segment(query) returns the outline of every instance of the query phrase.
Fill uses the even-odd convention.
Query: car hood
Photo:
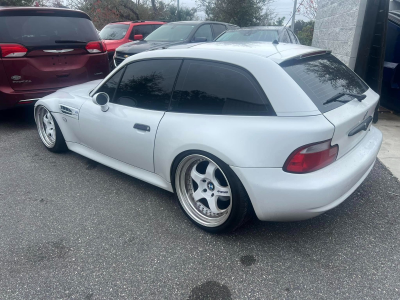
[[[80,109],[84,102],[91,99],[90,92],[98,85],[103,81],[101,80],[96,80],[85,83],[61,89],[39,100],[35,105],[44,105],[53,112],[59,112],[60,110],[59,105],[65,105],[72,108]]]
[[[186,43],[186,41],[173,42],[163,42],[147,41],[143,40],[141,41],[137,41],[128,43],[121,46],[116,49],[116,52],[130,55],[135,54],[149,50],[152,50],[163,47],[167,47],[184,43]]]

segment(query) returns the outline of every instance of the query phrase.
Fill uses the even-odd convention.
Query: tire
[[[250,219],[253,209],[250,200],[244,187],[237,176],[229,166],[213,155],[202,151],[188,151],[180,155],[176,158],[172,168],[171,176],[174,190],[183,211],[190,220],[198,227],[210,233],[228,233],[234,231]]]
[[[39,136],[46,148],[50,151],[55,153],[59,153],[64,152],[68,150],[65,140],[61,131],[55,119],[47,108],[41,105],[36,108],[35,119],[37,126]]]

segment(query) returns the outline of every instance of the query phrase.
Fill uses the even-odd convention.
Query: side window
[[[214,24],[212,25],[214,33],[214,38],[218,37],[222,32],[226,31],[226,27],[224,25],[218,24]]]
[[[134,39],[134,35],[143,35],[143,38],[147,37],[153,30],[153,25],[135,25],[131,33],[130,39],[132,40]]]
[[[155,24],[157,25],[153,25],[153,31],[157,29],[163,25],[161,24]]]
[[[289,35],[291,40],[293,44],[297,44],[297,40],[296,40],[295,36],[291,30],[288,30]]]
[[[104,92],[104,93],[108,94],[111,102],[112,100],[114,95],[120,80],[122,73],[123,75],[124,68],[123,68],[116,73],[106,82],[98,89],[96,93]]]
[[[208,42],[213,41],[212,31],[211,30],[211,26],[209,25],[204,25],[200,27],[195,34],[193,40],[194,40],[197,38],[206,38]]]
[[[182,61],[180,60],[148,60],[146,61],[140,61],[128,65],[120,83],[114,98],[112,102],[116,104],[144,109],[157,110],[163,111],[168,109],[169,104],[174,83]]]
[[[225,64],[203,61],[187,60],[183,64],[172,99],[172,111],[179,112],[206,114],[239,115],[275,115],[264,93],[259,85],[249,73],[243,69]]]
[[[282,34],[281,35],[281,42],[286,43],[291,43],[288,35],[287,30],[284,30]]]

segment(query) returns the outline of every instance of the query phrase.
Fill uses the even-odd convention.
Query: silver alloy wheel
[[[56,132],[55,123],[51,114],[44,106],[39,106],[37,109],[35,116],[36,118],[36,122],[40,138],[45,145],[45,146],[49,148],[53,148],[55,146],[56,140]]]
[[[232,192],[227,178],[219,166],[213,161],[205,156],[194,154],[186,157],[180,162],[175,175],[175,184],[177,195],[182,206],[188,215],[199,224],[208,227],[216,227],[222,225],[228,218],[231,212],[232,204]]]

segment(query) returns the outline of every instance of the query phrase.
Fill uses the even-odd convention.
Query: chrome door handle
[[[133,127],[135,129],[142,131],[150,132],[151,128],[150,130],[150,126],[142,124],[140,124],[136,123]]]

